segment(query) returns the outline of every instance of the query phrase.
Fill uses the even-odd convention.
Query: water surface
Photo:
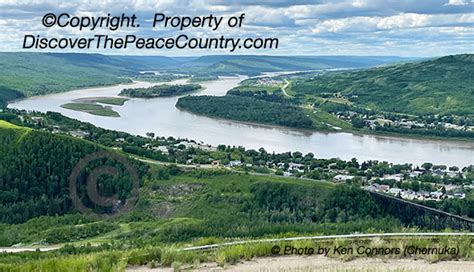
[[[333,133],[313,132],[261,125],[249,124],[200,116],[179,110],[175,106],[178,97],[147,99],[132,98],[122,106],[111,106],[120,114],[119,118],[97,116],[86,113],[61,108],[60,105],[70,102],[75,99],[87,97],[115,96],[124,88],[148,87],[155,84],[144,82],[135,82],[131,84],[125,84],[107,87],[83,89],[62,93],[28,98],[8,105],[12,108],[41,111],[55,111],[79,120],[89,122],[100,127],[142,135],[149,131],[161,136],[169,136],[192,139],[214,145],[222,144],[240,146],[256,149],[262,147],[271,152],[299,151],[305,153],[311,152],[320,158],[332,158],[336,157],[347,160],[355,157],[361,161],[370,159],[400,163],[409,163],[420,164],[427,161],[440,164],[463,166],[474,164],[474,142],[446,141],[365,135],[360,135],[349,133]],[[230,89],[238,85],[245,77],[225,77],[218,80],[199,83],[206,88],[194,95],[224,95]],[[168,84],[185,83],[185,80],[177,80]]]

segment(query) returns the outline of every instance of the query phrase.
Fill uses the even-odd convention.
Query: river
[[[313,152],[317,158],[339,158],[348,160],[355,157],[360,161],[369,159],[399,163],[412,163],[418,165],[427,161],[439,164],[462,166],[474,164],[474,142],[430,140],[355,134],[342,132],[338,133],[311,132],[285,128],[251,124],[215,119],[196,115],[179,110],[175,106],[178,97],[173,97],[149,99],[131,99],[122,106],[111,107],[121,115],[117,118],[97,116],[86,113],[61,108],[60,105],[70,102],[75,99],[89,97],[115,96],[124,88],[148,87],[154,84],[143,82],[135,82],[131,84],[105,87],[82,89],[62,93],[33,97],[11,103],[8,107],[28,110],[60,112],[66,116],[91,123],[104,128],[128,132],[132,134],[145,135],[146,132],[152,132],[160,136],[169,136],[192,139],[213,145],[224,144],[256,149],[262,147],[271,152],[299,151],[304,153]],[[199,83],[206,88],[196,95],[224,95],[230,89],[238,85],[245,77],[223,77],[218,80]],[[169,83],[184,83],[186,80],[178,80]]]

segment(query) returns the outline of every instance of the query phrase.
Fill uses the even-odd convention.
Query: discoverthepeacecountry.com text
[[[112,16],[108,14],[104,16],[75,16],[68,13],[48,13],[43,16],[42,25],[47,28],[68,28],[79,30],[81,34],[88,32],[89,36],[73,37],[44,37],[33,33],[24,35],[22,49],[127,49],[131,48],[142,49],[221,49],[233,52],[239,49],[278,49],[279,42],[278,38],[270,37],[233,37],[217,34],[195,37],[183,32],[189,30],[201,30],[206,29],[213,33],[224,28],[242,28],[245,17],[245,12],[235,16],[216,16],[212,15],[191,17],[187,16],[168,16],[163,13],[155,13],[151,19],[144,21],[154,30],[165,29],[169,36],[162,36],[144,37],[133,34],[118,34],[119,29],[136,29],[141,27],[135,14],[129,16],[123,13],[119,16]],[[107,33],[97,33],[103,31]]]

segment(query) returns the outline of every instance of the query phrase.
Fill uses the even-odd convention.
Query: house
[[[239,160],[233,160],[235,161],[230,161],[229,164],[230,168],[231,167],[239,166],[243,163]]]
[[[355,177],[350,175],[345,175],[339,174],[335,176],[334,177],[333,179],[338,182],[343,182],[349,180],[351,180]]]
[[[446,174],[448,177],[453,178],[454,178],[459,176],[459,172],[455,171],[447,171]]]
[[[401,198],[409,200],[414,200],[417,196],[415,192],[411,190],[405,190],[407,191],[402,191],[400,195],[401,197]]]
[[[69,134],[74,137],[79,138],[84,138],[90,135],[90,133],[89,132],[77,130],[78,131],[69,131]]]
[[[305,165],[303,164],[294,163],[290,162],[289,165],[289,169],[292,170],[299,170],[304,169]]]
[[[211,165],[215,167],[221,166],[220,165],[220,161],[216,160],[215,160],[211,162]]]
[[[384,175],[382,179],[381,177],[381,180],[394,180],[398,182],[399,182],[403,180],[403,174],[395,174],[391,175]]]
[[[284,173],[283,171],[283,176],[288,177],[292,176],[294,175],[290,172],[285,171]]]
[[[376,185],[375,187],[373,183],[372,185],[366,187],[366,191],[367,190],[371,192],[376,192],[378,191],[378,187]]]
[[[38,117],[34,116],[30,118],[32,119],[31,120],[37,125],[42,125],[44,124],[44,120],[43,117]]]
[[[421,171],[411,171],[409,174],[409,176],[410,178],[414,178],[419,176],[423,174],[423,172]]]
[[[432,173],[433,175],[442,177],[442,175],[443,177],[445,173],[446,172],[440,169],[435,169],[437,170],[433,170]]]
[[[118,142],[122,143],[126,141],[125,140],[124,138],[116,138],[115,141]]]
[[[156,152],[161,152],[163,154],[168,155],[169,153],[167,146],[156,146],[158,147],[153,147],[152,150]]]
[[[389,188],[386,192],[392,195],[397,196],[401,194],[402,190],[398,188]]]
[[[465,197],[465,193],[454,193],[454,197],[461,199],[464,199]]]

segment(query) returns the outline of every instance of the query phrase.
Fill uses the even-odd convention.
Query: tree
[[[422,164],[421,167],[426,170],[430,170],[432,168],[433,164],[428,162],[426,162]]]
[[[352,126],[356,128],[362,128],[366,125],[365,124],[364,120],[358,117],[354,118],[351,121]]]

